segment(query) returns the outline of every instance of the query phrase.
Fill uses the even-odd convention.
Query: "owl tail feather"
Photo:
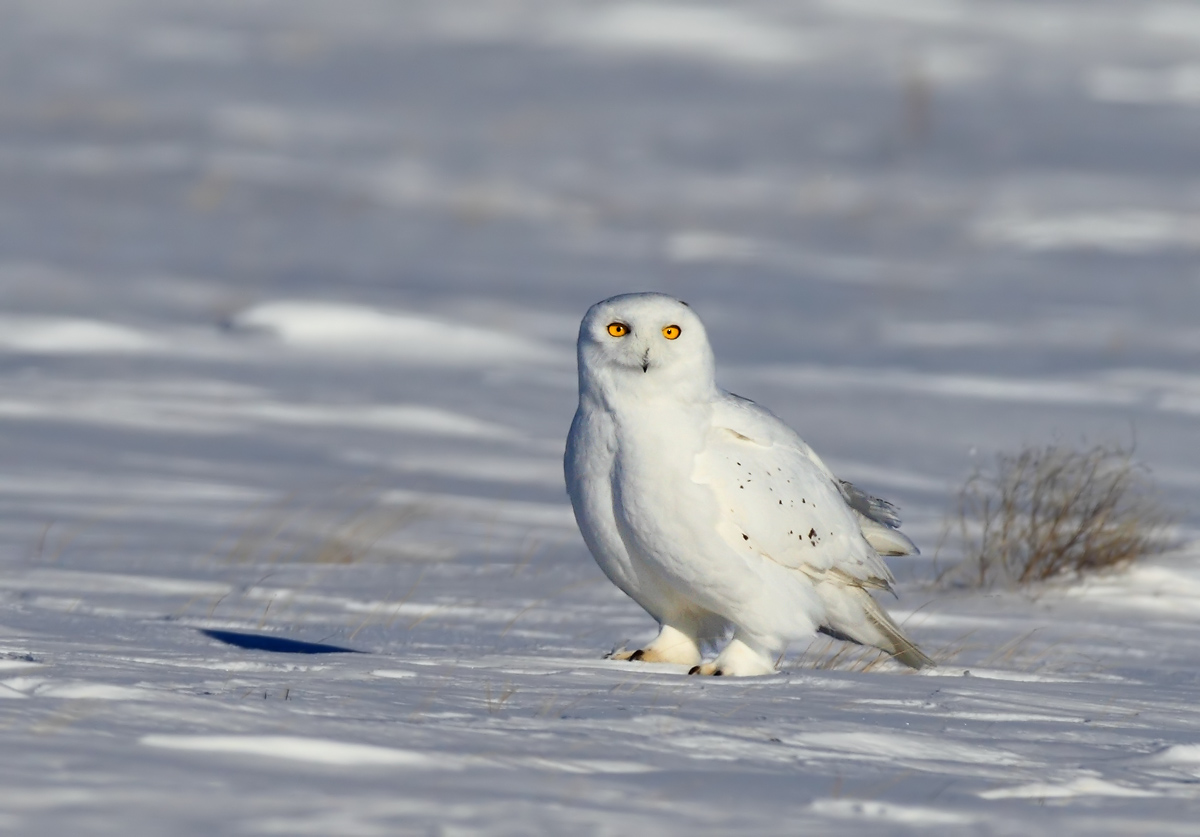
[[[879,644],[880,647],[900,662],[914,669],[919,669],[936,666],[935,662],[919,649],[900,629],[891,618],[865,590],[862,594],[865,614],[868,620],[886,638],[886,644]]]
[[[861,616],[856,619],[830,619],[831,624],[820,630],[834,637],[880,648],[900,662],[914,669],[934,667],[936,663],[918,648],[916,644],[908,638],[869,593],[858,587],[844,587],[841,591],[852,596]]]

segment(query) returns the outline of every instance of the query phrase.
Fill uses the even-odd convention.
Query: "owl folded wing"
[[[848,503],[839,482],[794,431],[769,412],[748,401],[731,396],[715,405],[713,427],[703,451],[696,458],[693,479],[710,487],[721,510],[717,527],[723,539],[734,549],[759,555],[817,578],[828,574],[859,586],[890,590],[894,579],[871,542],[862,520],[893,534],[887,526],[865,517]]]

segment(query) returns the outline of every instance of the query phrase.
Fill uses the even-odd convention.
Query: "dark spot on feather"
[[[747,534],[743,533],[742,536],[744,540],[748,540],[749,538],[749,536]]]

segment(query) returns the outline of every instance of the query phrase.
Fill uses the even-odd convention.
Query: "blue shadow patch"
[[[275,653],[308,654],[347,653],[366,653],[353,649],[329,644],[308,642],[273,636],[222,630],[200,629],[200,633],[224,643],[245,649],[265,651]]]

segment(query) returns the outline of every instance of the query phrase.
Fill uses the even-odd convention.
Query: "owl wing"
[[[740,551],[753,551],[777,563],[819,577],[831,574],[855,585],[890,590],[893,577],[875,549],[868,542],[859,521],[861,515],[848,504],[841,484],[797,434],[770,412],[734,395],[715,402],[712,428],[703,451],[697,456],[693,478],[713,490],[721,512],[716,527],[729,546]]]
[[[901,524],[895,505],[885,500],[868,494],[847,481],[837,480],[842,496],[855,513],[863,535],[875,550],[882,555],[893,556],[919,554],[919,548],[905,535],[898,530]]]

